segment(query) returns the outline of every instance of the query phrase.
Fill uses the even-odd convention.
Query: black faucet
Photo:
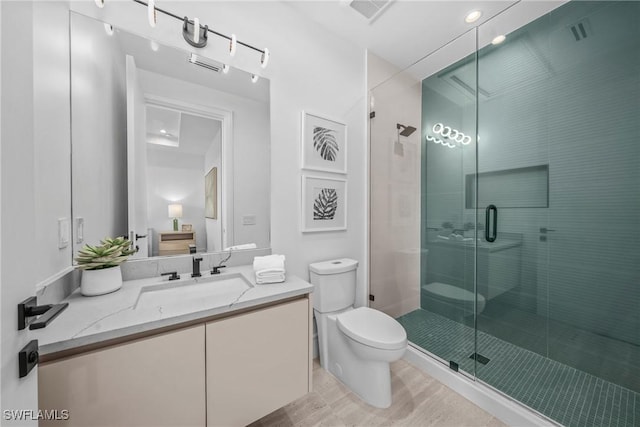
[[[162,273],[161,276],[164,276],[169,275],[169,279],[167,280],[171,281],[180,279],[180,274],[179,276],[175,270],[174,272],[172,272]]]
[[[211,272],[212,275],[216,274],[220,274],[220,273],[219,269],[224,268],[227,266],[222,264],[229,260],[232,254],[232,250],[230,249],[227,257],[220,261],[219,265],[218,266],[214,266]]]
[[[219,265],[212,268],[211,272],[212,275],[216,274],[220,274],[220,273],[219,269],[224,268],[227,266],[225,265]]]
[[[193,257],[192,263],[193,271],[191,275],[191,277],[201,277],[200,268],[200,263],[203,259],[202,257],[196,258],[198,257]]]

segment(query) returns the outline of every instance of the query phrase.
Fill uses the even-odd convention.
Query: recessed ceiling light
[[[164,129],[161,129],[160,132],[161,134],[165,134],[168,132]]]
[[[505,41],[506,37],[505,35],[498,35],[493,39],[491,43],[494,45],[496,45],[500,44]]]
[[[475,22],[482,16],[482,12],[478,10],[473,10],[475,11],[472,11],[466,15],[465,20],[466,23],[471,23]]]

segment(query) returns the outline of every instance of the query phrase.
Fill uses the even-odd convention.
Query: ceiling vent
[[[357,12],[364,17],[371,23],[380,16],[393,0],[352,0],[349,5],[352,8]]]
[[[209,60],[205,61],[203,58],[198,55],[191,53],[188,58],[188,62],[202,67],[210,70],[219,74],[222,68],[222,65]]]
[[[590,34],[590,28],[588,20],[584,19],[570,26],[569,28],[576,42],[586,39]]]

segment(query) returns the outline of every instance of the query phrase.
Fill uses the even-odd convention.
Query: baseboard
[[[404,357],[406,361],[417,367],[456,392],[510,426],[558,426],[560,425],[529,408],[517,402],[480,382],[474,381],[461,374],[456,373],[440,362],[410,345]]]

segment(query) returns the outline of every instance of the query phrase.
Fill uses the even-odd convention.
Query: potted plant
[[[121,288],[122,284],[122,276],[120,266],[131,255],[135,252],[129,240],[123,237],[116,238],[106,238],[101,241],[101,245],[92,246],[86,244],[79,252],[75,260],[78,264],[77,268],[83,270],[81,281],[81,293],[86,296],[95,296],[113,292]]]

